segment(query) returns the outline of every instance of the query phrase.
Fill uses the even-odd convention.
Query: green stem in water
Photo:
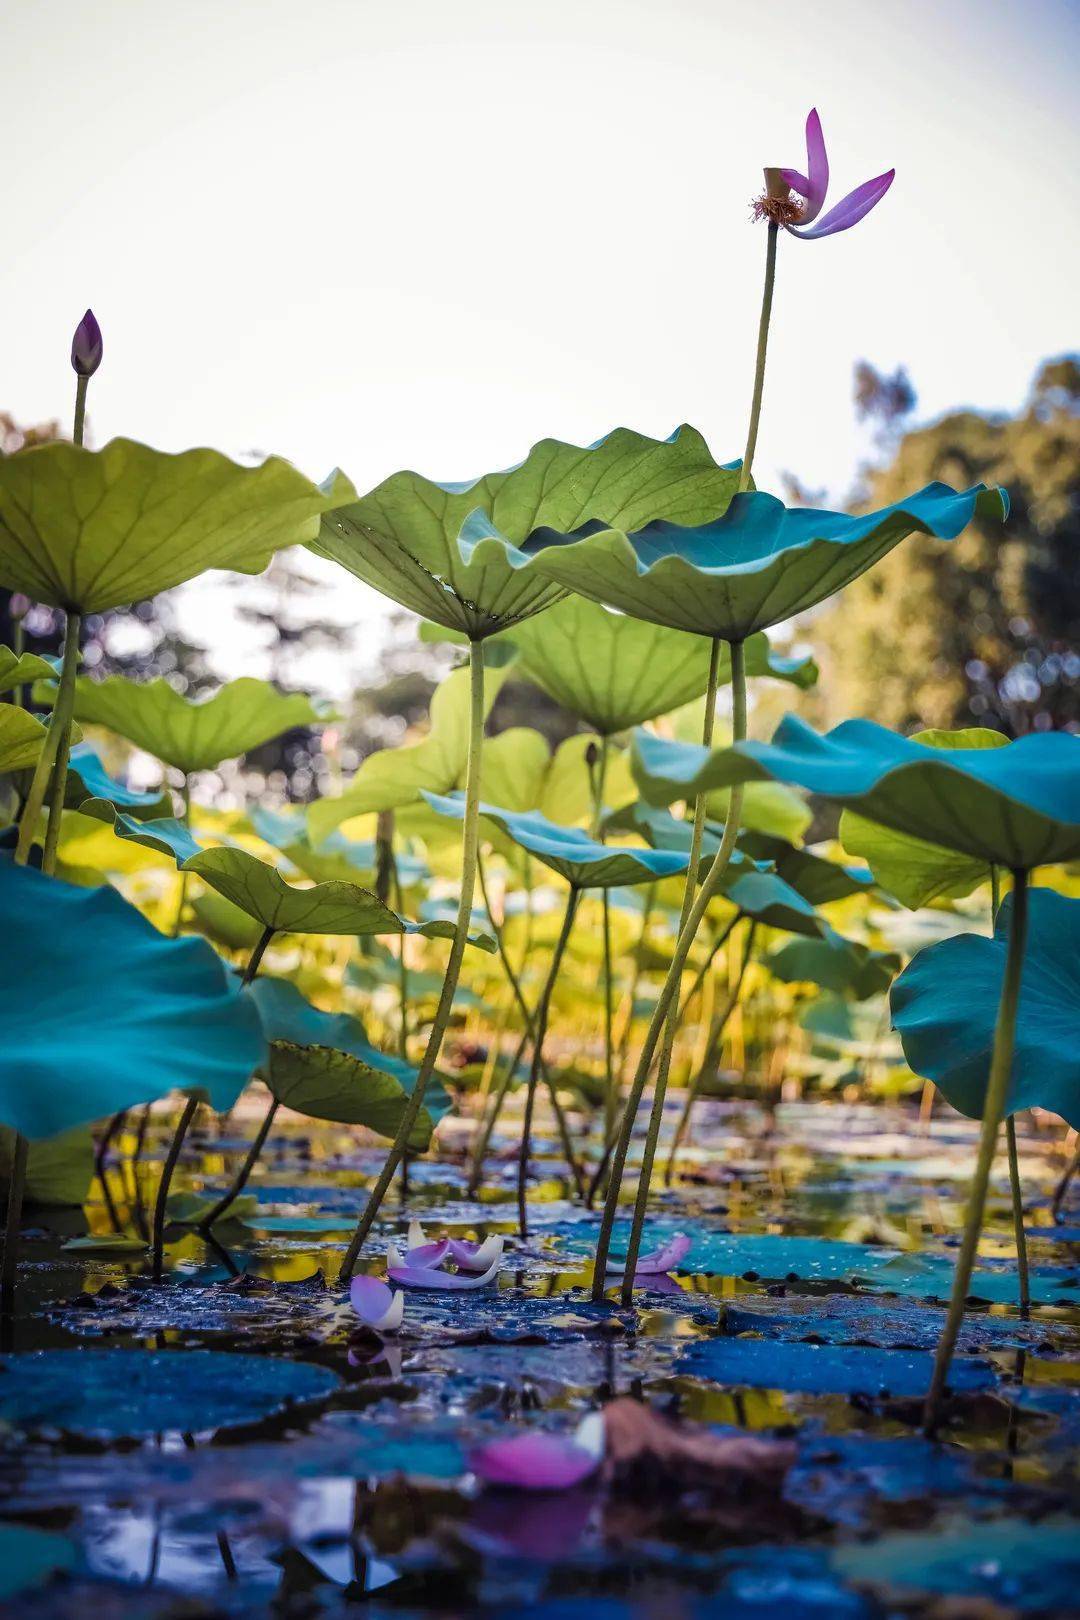
[[[664,982],[645,1037],[614,1152],[610,1179],[599,1233],[592,1298],[603,1300],[607,1265],[622,1179],[635,1117],[659,1041],[663,1032],[671,1003],[679,989],[683,968],[705,913],[719,889],[735,846],[742,811],[743,785],[738,783],[731,789],[728,814],[721,843],[705,877],[685,925],[676,942],[672,962]],[[731,645],[733,707],[733,732],[736,741],[744,739],[746,731],[746,692],[744,651],[741,642]]]
[[[531,1021],[529,1026],[521,1035],[515,1052],[500,1080],[494,1096],[486,1114],[473,1155],[466,1191],[470,1196],[476,1193],[482,1179],[483,1167],[497,1120],[525,1050],[531,1038]]]
[[[527,1210],[527,1183],[531,1142],[531,1130],[536,1087],[543,1059],[543,1045],[546,1035],[551,999],[564,953],[569,940],[580,895],[577,887],[571,887],[560,931],[537,1008],[532,1060],[528,1080],[518,1168],[518,1200],[519,1232],[523,1241],[528,1237]]]
[[[963,1238],[957,1261],[945,1327],[938,1345],[930,1389],[924,1409],[924,1431],[932,1435],[937,1423],[938,1413],[960,1328],[981,1232],[989,1179],[1011,1080],[1017,1012],[1027,928],[1028,895],[1026,870],[1014,872],[1013,899],[1007,954],[985,1100],[975,1172],[969,1194]]]
[[[524,1033],[515,1058],[500,1085],[482,1134],[479,1156],[474,1160],[470,1183],[474,1175],[478,1186],[489,1141],[525,1044],[534,1037],[535,1017],[526,1002],[518,974],[510,961],[501,924],[496,918],[490,899],[483,860],[478,852],[477,873],[482,897],[504,973],[524,1022]],[[557,1089],[541,1057],[539,1073],[548,1091],[560,1134],[561,1143],[579,1196],[584,1196],[584,1175],[578,1164],[564,1111],[558,1097]]]
[[[436,1014],[413,1089],[382,1172],[376,1182],[345,1255],[337,1282],[343,1287],[350,1280],[363,1242],[369,1233],[409,1141],[422,1105],[427,1084],[436,1064],[452,1008],[469,931],[475,885],[478,849],[481,757],[484,719],[484,670],[482,642],[470,641],[470,721],[465,803],[463,819],[462,878],[456,926]]]
[[[21,814],[15,860],[17,864],[27,864],[51,777],[52,787],[42,866],[43,871],[50,874],[54,871],[60,819],[66,787],[67,769],[78,657],[81,619],[77,612],[68,612],[66,622],[64,652],[59,684],[46,735],[34,771],[29,791]]]
[[[1071,1182],[1080,1170],[1080,1142],[1078,1142],[1072,1159],[1062,1175],[1055,1189],[1051,1206],[1052,1220],[1057,1223],[1060,1219],[1061,1213]]]
[[[196,1095],[188,1098],[170,1145],[157,1191],[153,1215],[152,1232],[152,1274],[154,1282],[161,1281],[163,1270],[164,1232],[166,1221],[166,1206],[173,1176],[186,1135],[198,1109],[200,1100]],[[275,932],[274,928],[266,927],[254,947],[241,979],[240,989],[251,983],[259,969],[266,949]],[[212,1213],[203,1225],[209,1225],[216,1216]]]
[[[1006,1135],[1010,1180],[1011,1199],[1017,1255],[1020,1309],[1023,1316],[1027,1317],[1030,1311],[1030,1286],[1022,1191],[1020,1178],[1015,1119],[1012,1114],[1006,1118]]]
[[[739,493],[749,489],[759,429],[763,393],[768,337],[774,290],[777,247],[779,227],[771,221],[767,229],[766,265],[756,353],[755,375],[747,439],[739,481]]]
[[[719,1059],[726,1027],[738,1003],[743,981],[751,958],[756,928],[756,920],[751,919],[746,935],[743,954],[735,981],[722,1007],[715,1016],[710,1034],[704,1062],[688,1087],[681,1114],[676,1127],[664,1175],[664,1182],[667,1187],[672,1183],[677,1155],[688,1128],[693,1106],[697,1098],[704,1076]],[[726,933],[730,933],[735,924],[742,919],[742,914],[738,913]]]
[[[23,1196],[25,1185],[29,1145],[27,1138],[17,1133],[13,1145],[5,1228],[3,1259],[0,1271],[0,1315],[10,1316],[14,1308],[17,1263],[20,1237]]]
[[[279,1107],[278,1099],[273,1098],[242,1165],[230,1186],[199,1224],[200,1231],[207,1232],[221,1219],[245,1187],[264,1146]]]
[[[639,1253],[666,1095],[675,1038],[679,1022],[679,997],[682,971],[681,964],[666,1015],[651,1109],[634,1207],[623,1288],[624,1302],[631,1303],[634,1274]],[[686,927],[693,905],[697,886],[706,815],[706,794],[699,794],[695,799],[689,864],[680,912],[679,931],[681,936]],[[712,746],[714,728],[721,641],[714,637],[712,644],[703,726],[702,743],[707,748]],[[733,647],[732,662],[734,675],[735,651]]]

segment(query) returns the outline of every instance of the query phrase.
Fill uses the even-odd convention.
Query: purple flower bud
[[[103,354],[103,340],[101,330],[92,310],[87,309],[82,319],[75,330],[72,342],[71,355],[71,365],[78,376],[91,377],[99,367]]]

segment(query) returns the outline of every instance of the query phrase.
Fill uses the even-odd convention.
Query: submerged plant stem
[[[1006,1118],[1006,1137],[1010,1179],[1011,1197],[1017,1257],[1019,1288],[1019,1301],[1022,1314],[1026,1317],[1030,1311],[1030,1286],[1022,1191],[1020,1178],[1015,1119],[1012,1114]]]
[[[519,1232],[523,1241],[528,1237],[527,1208],[527,1183],[531,1141],[531,1130],[536,1087],[543,1060],[543,1046],[547,1029],[551,998],[565,951],[569,940],[581,891],[572,887],[568,898],[560,931],[537,1008],[531,1067],[528,1079],[518,1167],[518,1202]]]
[[[1028,892],[1026,871],[1015,872],[1006,963],[999,1004],[975,1170],[969,1194],[963,1238],[957,1261],[946,1322],[937,1348],[931,1384],[924,1409],[923,1430],[930,1435],[935,1429],[951,1361],[961,1326],[982,1227],[988,1184],[1010,1083],[1014,1053],[1016,1021],[1027,928]]]
[[[675,1037],[679,1022],[682,969],[680,965],[664,1024],[659,1062],[633,1214],[623,1290],[624,1300],[630,1301],[651,1184],[652,1173],[662,1120]],[[694,803],[690,855],[680,913],[679,928],[680,938],[687,925],[697,886],[706,815],[706,794],[697,795]],[[712,642],[702,735],[703,747],[711,747],[713,739],[721,642],[715,637]],[[734,648],[732,659],[734,676]]]
[[[469,931],[475,886],[478,849],[480,786],[480,772],[484,716],[484,667],[482,642],[470,641],[470,723],[462,845],[462,877],[456,926],[436,1014],[414,1085],[384,1167],[374,1186],[345,1255],[337,1281],[344,1286],[351,1278],[358,1256],[405,1151],[423,1103],[426,1088],[437,1061],[452,1008]]]

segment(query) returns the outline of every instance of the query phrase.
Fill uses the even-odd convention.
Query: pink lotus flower
[[[355,1274],[350,1285],[350,1302],[355,1312],[366,1325],[377,1332],[392,1333],[399,1329],[403,1320],[404,1296],[400,1291],[395,1292],[384,1282],[377,1278],[363,1274]]]
[[[496,1278],[503,1247],[502,1237],[491,1237],[479,1244],[451,1239],[427,1242],[422,1227],[414,1220],[409,1227],[407,1250],[403,1253],[393,1242],[387,1246],[387,1273],[392,1280],[408,1287],[453,1291],[483,1287]],[[444,1271],[441,1266],[449,1254],[460,1268],[455,1272]]]
[[[502,1256],[504,1241],[501,1235],[490,1235],[481,1244],[462,1240],[449,1239],[450,1255],[461,1271],[482,1272]]]
[[[603,1413],[595,1412],[585,1417],[570,1437],[547,1431],[526,1432],[493,1441],[476,1449],[469,1458],[470,1469],[488,1484],[532,1491],[562,1491],[576,1486],[598,1470],[604,1458],[605,1434]]]
[[[761,217],[773,217],[769,204],[777,204],[775,219],[791,234],[804,239],[816,239],[848,229],[863,219],[886,194],[895,176],[895,168],[865,182],[846,196],[819,220],[829,183],[829,164],[818,112],[813,108],[806,121],[807,174],[791,168],[766,169],[767,194],[759,206]],[[794,218],[782,211],[792,206],[781,193],[776,180],[803,199],[802,207]]]
[[[483,1274],[471,1274],[464,1271],[449,1272],[436,1265],[410,1265],[407,1257],[404,1265],[388,1265],[388,1276],[392,1281],[405,1287],[420,1289],[456,1291],[485,1287],[497,1278],[501,1258],[497,1257]]]

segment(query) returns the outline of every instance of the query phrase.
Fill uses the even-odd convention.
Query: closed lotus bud
[[[103,354],[103,338],[98,322],[92,311],[87,309],[82,319],[75,330],[71,350],[71,364],[76,374],[82,377],[90,377],[95,373],[101,362]]]

